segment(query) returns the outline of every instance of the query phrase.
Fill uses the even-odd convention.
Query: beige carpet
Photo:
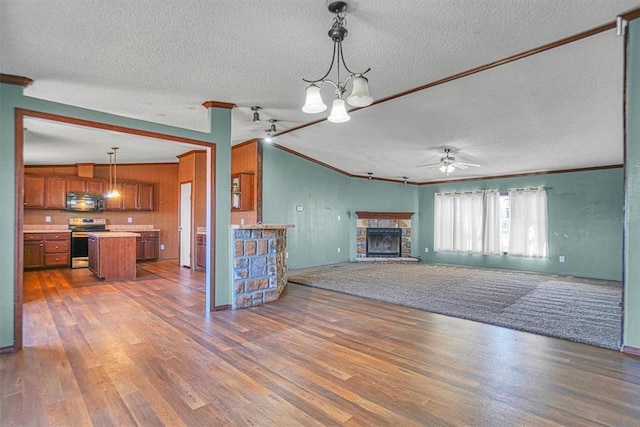
[[[289,282],[322,288],[437,313],[575,341],[612,349],[620,349],[622,286],[620,282],[585,279],[502,270],[427,264],[380,264],[344,263],[301,269],[291,269],[288,274]]]

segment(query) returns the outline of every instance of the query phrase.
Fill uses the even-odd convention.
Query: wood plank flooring
[[[255,425],[262,426],[367,425],[542,425],[640,425],[640,358],[605,349],[429,313],[309,287],[290,285],[278,302],[252,309],[204,313],[204,275],[164,262],[139,264],[139,278],[131,282],[98,282],[85,270],[52,269],[25,273],[24,348],[20,353],[0,355],[0,426],[108,426],[113,425],[170,426]]]

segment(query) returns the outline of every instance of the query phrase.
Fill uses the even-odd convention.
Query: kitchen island
[[[114,232],[88,232],[89,239],[88,246],[89,268],[98,278],[108,280],[132,280],[136,278],[136,239],[141,234],[130,232]]]

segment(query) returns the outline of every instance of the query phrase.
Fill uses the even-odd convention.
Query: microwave
[[[104,198],[102,194],[68,192],[66,200],[66,210],[69,211],[85,212],[100,211],[104,211]]]

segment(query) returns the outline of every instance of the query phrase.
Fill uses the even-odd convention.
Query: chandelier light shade
[[[350,96],[348,97],[347,102],[351,105],[358,107],[364,107],[372,104],[373,100],[369,92],[368,85],[368,80],[363,76],[358,76],[353,79],[353,88]]]
[[[320,87],[313,83],[307,87],[306,92],[306,99],[305,104],[302,108],[302,111],[306,113],[319,113],[324,111],[327,109],[327,105],[323,101],[320,92]]]
[[[346,110],[346,103],[355,107],[365,107],[373,103],[373,99],[369,92],[368,81],[364,74],[370,71],[370,67],[361,73],[354,73],[348,67],[344,59],[342,43],[348,33],[345,27],[345,14],[347,7],[347,3],[343,1],[334,1],[329,3],[328,8],[330,12],[335,14],[332,26],[328,33],[334,44],[332,59],[328,71],[320,79],[314,80],[302,79],[309,84],[306,91],[306,99],[302,110],[306,113],[319,113],[325,111],[327,107],[321,96],[320,87],[326,83],[331,84],[335,89],[335,96],[331,113],[327,120],[337,123],[347,122],[350,118]],[[344,103],[344,97],[350,82],[353,90]],[[336,81],[327,78],[336,65]],[[341,68],[348,73],[345,80],[341,82]]]
[[[334,123],[342,123],[346,122],[350,120],[350,116],[348,114],[346,110],[346,104],[343,98],[337,98],[333,100],[333,104],[331,113],[327,120]]]

